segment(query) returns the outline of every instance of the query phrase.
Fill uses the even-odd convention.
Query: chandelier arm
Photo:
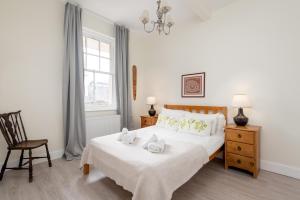
[[[152,29],[148,30],[147,31],[146,24],[144,24],[144,28],[145,32],[150,33],[152,33],[153,32],[155,28],[156,22],[153,21],[151,22],[153,25]]]

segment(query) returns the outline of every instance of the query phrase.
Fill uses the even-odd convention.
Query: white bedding
[[[133,193],[133,200],[170,200],[174,191],[187,181],[205,164],[209,161],[209,156],[224,144],[224,136],[220,135],[208,136],[202,136],[180,133],[166,129],[153,126],[146,128],[137,130],[137,138],[134,144],[130,145],[123,144],[117,140],[119,134],[115,134],[92,139],[90,143],[85,149],[82,157],[81,164],[90,164],[99,169],[107,176],[113,179],[117,183]],[[154,154],[149,152],[142,148],[142,144],[155,133],[161,139],[166,140],[166,149],[164,153]]]

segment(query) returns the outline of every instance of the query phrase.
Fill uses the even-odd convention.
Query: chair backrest
[[[22,120],[21,115],[21,111],[16,111],[18,112],[12,112],[8,113],[0,114],[0,129],[7,143],[8,147],[12,147],[24,141],[27,141],[27,138],[24,126]]]

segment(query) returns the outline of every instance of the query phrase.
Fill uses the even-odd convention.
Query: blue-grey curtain
[[[65,55],[64,59],[63,80],[63,120],[65,139],[65,148],[64,157],[68,160],[79,159],[86,144],[86,130],[85,121],[84,98],[84,72],[82,35],[82,9],[78,6],[68,3],[65,6],[64,33]]]
[[[116,71],[117,105],[117,110],[121,117],[121,128],[125,128],[123,127],[129,128],[131,119],[131,107],[130,84],[129,76],[128,55],[128,50],[129,34],[129,30],[123,26],[115,25],[116,47]]]

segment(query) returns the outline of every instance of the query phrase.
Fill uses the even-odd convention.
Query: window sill
[[[91,118],[105,116],[117,115],[117,110],[95,110],[87,111],[86,109],[85,114],[86,112],[86,118]]]
[[[100,112],[111,112],[109,111],[113,112],[117,112],[117,109],[85,109],[86,114],[87,113]]]
[[[106,106],[92,105],[86,104],[85,107],[85,112],[100,112],[105,111],[103,112],[108,111],[117,111],[117,109],[115,105]]]

